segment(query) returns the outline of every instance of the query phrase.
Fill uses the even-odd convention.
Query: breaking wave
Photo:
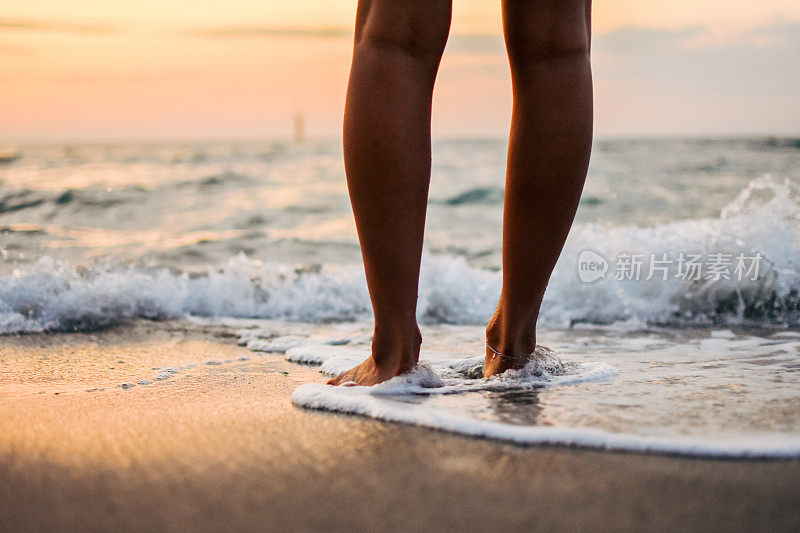
[[[575,226],[552,277],[542,309],[540,325],[565,328],[577,324],[673,325],[742,324],[761,326],[800,326],[800,185],[789,181],[779,182],[767,177],[752,181],[717,218],[693,219],[647,227],[588,224]],[[45,258],[0,278],[0,333],[90,330],[137,318],[158,320],[185,316],[266,318],[310,322],[366,320],[370,315],[369,299],[362,267],[355,265],[313,265],[299,266],[251,261],[241,254],[200,274],[106,263],[83,267]],[[501,273],[471,266],[461,257],[428,255],[423,260],[418,311],[422,323],[480,324],[486,321],[494,309],[501,286]],[[578,277],[579,256],[587,249],[611,263],[631,255],[677,258],[682,254],[762,257],[757,274],[740,280],[733,276],[687,280],[677,275],[675,263],[663,274],[647,278],[646,267],[638,279],[617,278],[611,264],[604,278],[587,282]]]

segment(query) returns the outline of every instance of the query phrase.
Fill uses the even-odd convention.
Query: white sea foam
[[[618,374],[617,369],[608,364],[596,362],[559,364],[557,368],[542,365],[541,361],[533,360],[524,368],[516,371],[512,370],[489,378],[475,377],[467,377],[455,374],[448,375],[440,370],[443,366],[448,369],[458,360],[452,360],[439,365],[433,365],[423,362],[407,373],[372,387],[357,387],[374,395],[399,396],[411,394],[438,395],[487,391],[497,392],[502,391],[521,391],[576,384],[578,383],[611,379]],[[482,369],[482,363],[478,368]]]
[[[362,415],[381,420],[411,424],[471,436],[531,445],[538,444],[563,445],[589,448],[695,456],[734,457],[800,457],[800,437],[781,435],[738,436],[728,439],[673,437],[657,437],[618,433],[586,427],[524,426],[484,420],[423,405],[395,401],[380,392],[378,388],[358,387],[337,387],[318,384],[308,384],[297,387],[292,398],[293,403],[302,407]]]
[[[486,379],[482,377],[483,357],[471,357],[435,350],[420,350],[420,364],[407,373],[370,388],[371,394],[397,395],[410,394],[450,394],[462,392],[520,390],[526,390],[608,379],[618,375],[617,369],[607,364],[595,362],[565,363],[551,350],[542,346],[537,346],[536,355],[523,369],[509,371]],[[320,364],[319,371],[329,375],[338,375],[361,363],[370,354],[365,346],[357,347],[334,346],[327,344],[308,344],[287,350],[285,358],[294,362]]]
[[[364,361],[369,355],[370,351],[368,346],[364,345],[356,346],[347,346],[315,345],[311,344],[291,349],[286,352],[287,359],[294,362],[317,364],[321,365],[319,371],[331,375],[337,375]],[[420,353],[420,361],[438,370],[451,370],[448,365],[458,365],[464,361],[463,357],[456,354],[434,350],[422,349]]]
[[[260,352],[281,353],[286,353],[288,350],[308,344],[309,339],[297,336],[282,336],[269,339],[251,338],[242,344],[252,351]],[[249,337],[245,336],[242,338],[246,339]]]
[[[161,381],[169,379],[179,372],[175,368],[164,367],[166,368],[161,368],[159,372],[155,375],[154,380]]]
[[[350,359],[356,363],[363,361],[368,354],[361,349],[355,349],[336,346],[328,344],[312,344],[294,347],[286,351],[286,358],[291,361],[302,363],[318,364],[322,364],[331,359]]]
[[[564,328],[576,324],[616,324],[623,329],[653,323],[678,325],[715,323],[796,326],[800,323],[800,185],[763,178],[753,181],[717,218],[688,220],[649,227],[576,225],[554,272],[541,310],[540,325]],[[362,268],[357,265],[324,265],[313,268],[251,261],[240,254],[218,268],[209,268],[200,275],[141,267],[101,264],[83,268],[46,258],[0,278],[0,333],[88,330],[135,318],[160,319],[188,316],[258,318],[311,322],[370,320],[370,304]],[[676,277],[623,281],[611,277],[592,283],[581,283],[576,270],[578,255],[588,247],[611,260],[622,253],[666,253],[673,258],[682,253],[762,254],[764,261],[757,280],[724,279],[687,282]],[[501,285],[500,272],[471,267],[463,257],[426,256],[423,261],[418,311],[422,323],[478,324],[484,322],[494,309]],[[279,348],[262,342],[261,348]]]

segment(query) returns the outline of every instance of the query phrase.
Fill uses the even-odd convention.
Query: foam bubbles
[[[483,379],[483,357],[467,357],[462,354],[424,349],[420,351],[420,363],[407,373],[372,387],[359,387],[369,394],[402,395],[414,394],[437,395],[486,391],[529,390],[547,387],[610,379],[618,374],[617,368],[600,362],[564,363],[549,347],[537,346],[534,356],[523,369],[511,370]],[[317,364],[320,372],[333,376],[343,373],[364,361],[370,353],[366,346],[339,346],[327,344],[307,344],[287,350],[286,358],[293,362]]]

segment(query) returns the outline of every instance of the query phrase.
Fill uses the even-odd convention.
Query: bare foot
[[[401,361],[395,362],[390,362],[380,365],[377,364],[371,355],[369,358],[357,366],[335,377],[326,383],[330,385],[340,385],[353,382],[358,385],[367,386],[378,384],[405,373],[415,366],[416,362],[405,362]]]
[[[373,335],[372,354],[361,364],[335,377],[327,382],[330,385],[340,385],[348,383],[354,383],[358,385],[367,386],[378,384],[408,372],[418,363],[422,337],[419,329],[414,323],[409,329],[410,333],[405,334],[402,339],[390,338],[377,332]],[[380,353],[380,357],[375,356]]]

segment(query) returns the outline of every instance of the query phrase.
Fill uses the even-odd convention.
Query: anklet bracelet
[[[492,352],[492,360],[496,357],[500,357],[502,359],[509,361],[514,361],[514,358],[510,356],[505,355],[500,352],[492,347],[489,343],[486,343],[486,347]]]

